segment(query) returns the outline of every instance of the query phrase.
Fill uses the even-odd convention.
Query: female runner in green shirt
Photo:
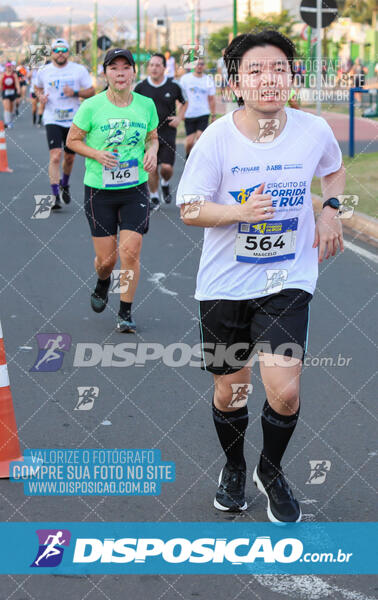
[[[158,144],[157,128],[158,117],[154,102],[150,99],[131,91],[135,75],[135,64],[130,50],[112,49],[107,52],[104,62],[104,72],[108,85],[106,90],[83,102],[75,116],[67,138],[67,147],[86,157],[85,186],[85,211],[91,230],[95,253],[95,267],[98,277],[97,285],[91,296],[91,306],[95,312],[102,312],[106,307],[111,274],[119,252],[121,267],[120,285],[127,291],[121,294],[120,308],[117,320],[117,329],[122,332],[135,332],[136,327],[131,314],[131,307],[139,278],[140,266],[139,260],[143,234],[147,232],[149,213],[148,173],[156,171]],[[119,227],[119,243],[117,249],[117,233]]]

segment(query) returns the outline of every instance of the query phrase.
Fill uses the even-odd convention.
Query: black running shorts
[[[309,305],[312,295],[300,289],[285,289],[278,293],[251,300],[212,300],[200,301],[200,324],[202,369],[221,375],[234,373],[244,367],[248,360],[254,353],[259,351],[297,358],[303,360],[306,349],[309,317]]]
[[[15,101],[18,96],[17,95],[16,91],[14,91],[14,93],[10,95],[6,94],[4,89],[2,92],[2,98],[5,100],[10,100],[11,102]]]
[[[158,128],[158,133],[159,147],[157,157],[157,164],[165,163],[173,166],[175,161],[176,147],[176,135],[177,131],[176,128],[171,127],[166,127]]]
[[[188,136],[194,133],[199,130],[203,132],[207,127],[209,123],[209,114],[203,115],[198,117],[190,118],[186,118],[184,119],[186,134]]]
[[[48,143],[49,149],[61,148],[63,146],[65,152],[71,154],[75,154],[75,152],[70,149],[66,146],[66,139],[69,131],[69,127],[64,127],[60,125],[54,124],[46,124],[46,132]]]
[[[112,189],[106,190],[94,188],[85,185],[85,193],[84,202],[85,212],[91,231],[93,237],[104,237],[117,234],[118,228],[137,232],[143,235],[148,232],[149,212],[149,195],[147,183],[142,184],[129,188],[116,190]]]

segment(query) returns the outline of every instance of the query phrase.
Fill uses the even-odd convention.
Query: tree
[[[373,10],[377,10],[377,0],[339,0],[338,5],[341,16],[346,17],[350,17],[354,21],[360,23],[366,23],[371,24],[372,20]]]
[[[295,41],[292,31],[293,26],[297,21],[285,10],[278,14],[274,13],[265,15],[263,19],[257,17],[251,16],[244,21],[238,24],[238,33],[253,33],[267,29],[278,29],[282,34],[286,35]],[[209,39],[208,48],[208,53],[211,58],[219,58],[222,48],[225,48],[228,44],[229,36],[232,31],[232,26],[227,26],[212,34]]]

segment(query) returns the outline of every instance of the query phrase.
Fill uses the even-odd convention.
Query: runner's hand
[[[271,194],[263,194],[262,192],[265,184],[263,182],[257,189],[253,191],[245,203],[241,205],[240,212],[241,216],[241,220],[250,223],[264,221],[273,218],[275,209],[273,208]]]
[[[180,122],[180,120],[178,116],[169,116],[168,118],[167,116],[167,121],[169,121],[168,125],[174,128],[177,128]]]
[[[338,246],[342,253],[344,249],[342,227],[341,221],[335,210],[330,207],[326,206],[322,211],[316,223],[315,230],[315,237],[313,245],[313,248],[319,247],[319,263],[323,262],[323,258],[327,259],[331,256],[335,256]]]
[[[157,153],[154,149],[150,148],[145,152],[144,156],[143,167],[146,172],[150,173],[155,171],[157,167]]]
[[[40,102],[44,107],[48,101],[48,98],[49,94],[42,94],[38,96],[39,103]]]
[[[63,89],[64,95],[68,97],[72,97],[74,94],[74,90],[70,87],[71,86],[65,85]]]
[[[113,168],[117,166],[118,162],[118,160],[114,157],[112,153],[108,151],[98,151],[97,150],[95,159],[101,164],[109,168]]]

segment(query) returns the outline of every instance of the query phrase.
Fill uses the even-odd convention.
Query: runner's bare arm
[[[144,156],[143,165],[144,171],[151,172],[155,171],[157,164],[157,153],[159,146],[157,130],[155,127],[155,129],[147,133],[145,145],[146,150]]]
[[[48,94],[44,94],[44,89],[40,87],[34,86],[34,92],[36,95],[39,102],[44,105],[46,104],[48,98]]]
[[[157,152],[159,147],[159,146],[157,130],[156,128],[147,133],[146,140],[145,144],[146,150],[153,149]]]
[[[179,105],[177,108],[177,115],[175,116],[170,116],[168,117],[169,125],[173,127],[178,127],[178,126],[183,119],[188,105],[188,102],[187,102],[183,104],[181,102],[177,101],[176,102],[176,106]]]
[[[263,189],[265,184],[263,182],[249,197],[244,204],[226,205],[220,204],[209,201],[201,201],[180,205],[180,217],[186,225],[191,225],[203,227],[213,227],[229,225],[241,222],[245,222],[252,223],[271,219],[274,215],[274,209],[272,205],[272,199],[270,194],[262,194]]]
[[[342,223],[335,209],[326,206],[322,211],[316,223],[315,236],[313,247],[319,247],[319,262],[323,262],[323,258],[327,259],[331,256],[335,256],[338,246],[341,252],[344,250],[342,227]],[[344,190],[346,177],[344,164],[342,164],[339,170],[321,178],[321,182],[323,201],[342,194]]]
[[[111,152],[95,149],[87,145],[84,141],[84,139],[88,132],[79,128],[74,124],[72,124],[68,133],[66,144],[68,148],[83,156],[94,159],[106,166],[111,168],[117,166],[117,159],[113,156]]]
[[[214,95],[209,95],[208,97],[209,105],[211,113],[211,118],[213,121],[216,117],[216,96]]]
[[[95,95],[95,90],[93,86],[89,87],[91,88],[83,89],[79,90],[79,97],[85,99],[91,97]]]
[[[14,75],[15,79],[15,84],[17,93],[20,94],[20,87],[19,78],[16,74]]]
[[[95,94],[95,90],[93,86],[89,87],[91,88],[84,89],[80,89],[78,92],[78,96],[83,99],[86,99],[93,96]],[[64,88],[64,94],[69,97],[70,97],[74,96],[75,92],[74,91],[71,87],[66,85]]]
[[[183,104],[180,102],[178,103],[179,105],[177,112],[177,117],[181,120],[179,121],[183,120],[188,106],[188,102],[187,101]]]

